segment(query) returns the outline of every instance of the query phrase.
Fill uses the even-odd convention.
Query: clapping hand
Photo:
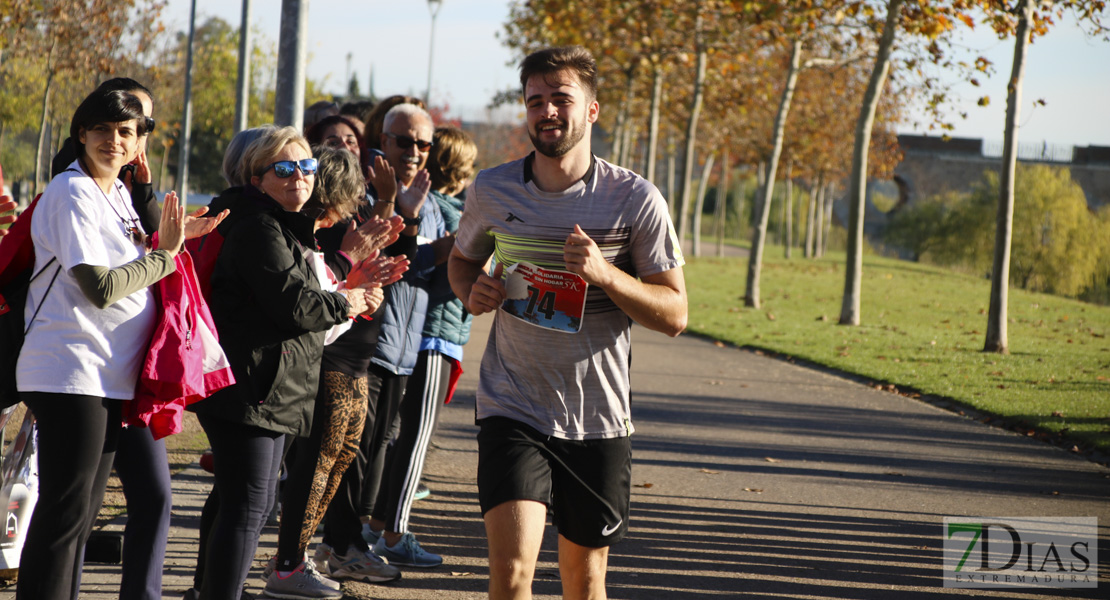
[[[229,210],[225,209],[213,217],[203,217],[208,211],[208,207],[202,207],[185,217],[185,239],[192,239],[204,236],[214,230],[229,214]]]
[[[379,252],[375,253],[357,265],[348,275],[346,282],[347,288],[381,288],[398,281],[408,269],[410,263],[408,259],[402,256],[393,257],[389,256],[381,256]]]
[[[431,186],[429,173],[426,169],[422,169],[416,175],[410,185],[401,189],[398,195],[397,204],[398,211],[404,216],[412,218],[416,218],[420,213],[422,207],[426,199]]]
[[[380,250],[395,242],[404,226],[402,218],[398,215],[388,219],[373,218],[358,226],[354,220],[351,221],[341,243],[340,250],[347,254],[353,264],[357,264],[369,257],[376,251]]]

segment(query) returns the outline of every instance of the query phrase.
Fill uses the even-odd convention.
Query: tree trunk
[[[825,187],[825,192],[823,196],[825,208],[825,215],[823,221],[823,226],[824,232],[822,237],[820,255],[823,256],[827,253],[829,242],[831,235],[831,228],[835,199],[836,187],[834,182],[828,182]]]
[[[667,150],[667,193],[666,197],[669,205],[670,214],[672,222],[677,222],[677,213],[676,208],[678,203],[678,199],[675,195],[676,179],[676,158],[673,132],[669,129],[668,133]]]
[[[785,195],[783,203],[784,209],[784,219],[785,239],[784,244],[785,248],[784,253],[786,259],[792,258],[793,230],[793,213],[794,207],[793,203],[792,160],[787,163],[787,167],[785,177]]]
[[[820,183],[818,179],[811,182],[807,213],[805,241],[804,248],[804,258],[814,258],[814,237],[815,233],[814,226],[816,214],[816,210],[818,190]]]
[[[754,308],[760,308],[760,288],[761,266],[777,167],[781,154],[786,123],[801,64],[802,41],[795,38],[792,48],[790,67],[774,124],[772,149],[766,176],[766,183],[761,190],[762,198],[758,205],[760,209],[759,223],[753,235],[749,259],[745,296],[745,305]]]
[[[661,101],[663,85],[662,68],[658,59],[652,61],[652,90],[650,110],[645,177],[648,181],[655,183],[656,158],[659,133],[659,124],[661,108]]]
[[[1018,138],[1018,127],[1023,80],[1033,12],[1033,0],[1021,0],[1017,8],[1019,17],[1016,30],[1013,63],[1008,89],[1004,142],[997,217],[995,246],[991,277],[991,287],[987,329],[984,352],[1008,353],[1008,286],[1014,202],[1014,184]]]
[[[736,213],[738,217],[738,227],[739,235],[742,235],[746,233],[743,229],[743,220],[745,219],[744,210],[745,210],[744,206],[746,199],[746,178],[740,180],[738,187],[736,198]]]
[[[620,165],[623,158],[624,146],[626,138],[625,134],[626,130],[629,126],[629,117],[632,100],[632,96],[634,92],[635,72],[635,61],[625,70],[626,78],[626,86],[621,106],[617,114],[616,121],[613,132],[613,146],[611,150],[611,157],[614,163]]]
[[[815,230],[815,235],[813,253],[813,258],[819,258],[823,256],[822,250],[825,228],[824,224],[826,211],[825,200],[827,193],[827,185],[823,176],[819,179],[816,209]]]
[[[697,197],[695,199],[695,205],[693,227],[693,256],[700,257],[702,211],[704,206],[704,198],[706,193],[708,181],[710,177],[715,160],[715,154],[710,154],[702,171],[699,181]]]
[[[727,143],[722,150],[722,160],[720,180],[717,189],[717,209],[716,213],[717,223],[716,234],[717,232],[717,257],[724,257],[724,241],[727,217],[727,204],[730,164],[730,155]]]
[[[42,119],[39,123],[39,142],[34,151],[34,179],[31,183],[31,197],[39,193],[39,185],[42,181],[42,147],[47,144],[47,121],[50,117],[50,93],[54,88],[54,67],[53,63],[54,51],[58,44],[58,39],[50,41],[50,51],[47,55],[47,83],[42,92]]]
[[[163,141],[162,148],[163,152],[161,157],[158,181],[158,191],[164,191],[169,189],[165,184],[166,180],[167,166],[167,157],[169,153],[169,146]]]
[[[748,227],[754,227],[759,221],[761,217],[761,205],[760,200],[762,197],[762,191],[766,185],[766,163],[762,161],[758,163],[756,171],[756,190],[753,196],[753,205],[752,209],[751,220]],[[750,231],[747,235],[751,235]]]
[[[848,198],[849,204],[849,215],[845,282],[839,323],[843,325],[859,325],[861,298],[863,227],[869,144],[876,111],[890,66],[890,56],[904,0],[889,0],[888,10],[874,65],[863,100],[856,126],[851,175]]]
[[[634,153],[636,148],[636,141],[638,138],[638,129],[633,121],[629,119],[628,124],[625,130],[625,139],[623,143],[623,157],[620,164],[625,167],[634,170],[635,162],[635,157]]]
[[[696,26],[696,35],[697,58],[694,91],[689,118],[687,123],[684,162],[684,166],[681,181],[681,197],[679,205],[678,224],[678,233],[680,244],[685,241],[685,235],[688,228],[686,221],[688,209],[696,146],[697,127],[703,101],[703,89],[706,76],[708,51],[701,32],[702,26],[702,17],[699,13]]]

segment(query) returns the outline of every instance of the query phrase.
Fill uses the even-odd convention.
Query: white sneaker
[[[273,571],[268,577],[264,592],[268,597],[293,600],[340,600],[344,594],[340,591],[338,582],[327,579],[316,570],[313,561],[302,561],[296,569],[284,575],[279,571]]]

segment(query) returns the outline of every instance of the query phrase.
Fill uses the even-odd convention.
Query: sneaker
[[[369,523],[362,523],[362,536],[371,549],[373,548],[382,534],[381,530],[376,531],[372,529]]]
[[[326,575],[330,576],[331,572],[329,566],[329,558],[331,557],[333,550],[331,546],[325,543],[320,543],[317,546],[312,559],[318,571]]]
[[[324,577],[316,570],[313,561],[302,561],[296,569],[284,576],[278,571],[272,572],[268,578],[263,592],[269,597],[294,600],[310,599],[339,600],[344,596],[343,592],[339,590],[339,584]]]
[[[264,582],[268,580],[276,568],[276,555],[269,559],[263,571],[262,578]],[[320,561],[314,557],[312,561],[312,567],[319,573],[327,573],[320,565]],[[335,589],[337,590],[341,587],[339,583],[325,578],[325,581]],[[307,550],[302,560],[309,561]],[[327,547],[327,552],[330,552],[330,547]],[[317,554],[321,550],[317,548]],[[324,555],[324,561],[328,558]]]
[[[423,550],[413,533],[409,532],[404,534],[395,546],[388,546],[384,536],[379,539],[373,549],[374,553],[386,559],[390,564],[421,568],[430,568],[440,566],[443,561],[441,556],[427,552]]]
[[[401,578],[401,572],[395,567],[388,564],[370,550],[363,552],[355,548],[348,548],[348,555],[342,555],[334,551],[330,555],[327,561],[328,572],[333,579],[342,579],[373,583],[383,583],[397,580]]]
[[[421,482],[418,486],[414,494],[414,501],[423,500],[431,495],[431,491],[425,484]]]

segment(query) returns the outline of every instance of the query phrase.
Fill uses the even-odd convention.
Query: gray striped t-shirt
[[[507,267],[524,260],[543,268],[565,270],[562,247],[577,223],[597,244],[609,262],[638,278],[680,267],[685,263],[664,200],[654,185],[632,172],[596,158],[593,176],[560,193],[545,193],[524,178],[525,158],[480,172],[468,191],[455,246],[466,258],[483,261],[491,255]],[[533,326],[498,310],[481,365],[476,414],[478,419],[494,416],[510,417],[553,437],[576,440],[622,437],[633,433],[629,401],[630,320],[600,288],[589,287],[580,332],[571,334]]]

